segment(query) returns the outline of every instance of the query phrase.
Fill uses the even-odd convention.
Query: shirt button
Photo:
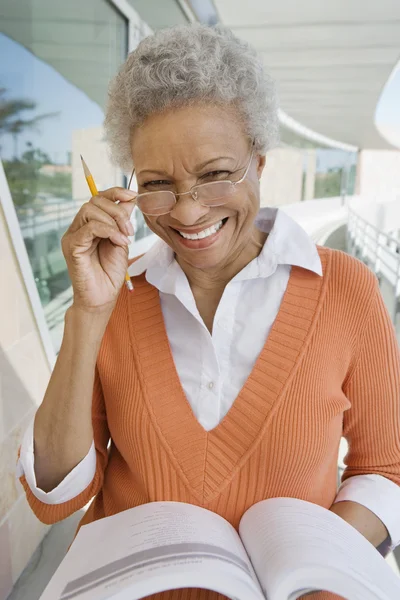
[[[214,385],[214,384],[212,381],[208,383],[208,387],[211,391],[213,389]]]

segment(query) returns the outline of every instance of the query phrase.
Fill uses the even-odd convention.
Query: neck
[[[254,226],[249,236],[239,248],[228,258],[226,262],[212,269],[200,269],[195,267],[176,256],[177,261],[187,277],[192,290],[208,290],[223,290],[230,280],[255,258],[259,255],[268,236],[268,234],[262,232]]]

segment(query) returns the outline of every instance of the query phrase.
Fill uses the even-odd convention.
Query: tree
[[[27,119],[20,116],[21,112],[36,110],[36,102],[26,99],[6,99],[6,88],[0,88],[0,135],[8,134],[12,136],[14,147],[13,151],[14,159],[17,159],[18,153],[18,137],[21,132],[27,129],[37,129],[39,123],[44,119],[55,116],[60,113],[55,112],[34,116],[33,118]]]
[[[45,153],[39,149],[33,148],[31,143],[27,142],[27,149],[22,155],[20,159],[14,159],[10,161],[4,160],[3,162],[8,182],[13,198],[14,204],[20,206],[32,202],[36,196],[38,189],[40,169],[43,165],[51,163],[50,157]]]
[[[15,204],[20,206],[32,202],[36,197],[38,186],[40,168],[45,164],[51,163],[50,157],[40,149],[34,148],[30,142],[26,143],[27,149],[18,158],[18,136],[25,130],[38,129],[39,123],[43,120],[57,115],[58,113],[47,113],[26,118],[21,113],[36,110],[37,103],[31,100],[20,98],[8,98],[6,88],[0,88],[0,136],[11,135],[13,139],[13,159],[2,161],[13,198]]]

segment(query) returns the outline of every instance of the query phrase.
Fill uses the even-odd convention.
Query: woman
[[[190,25],[156,33],[143,41],[123,65],[112,86],[105,126],[113,157],[124,170],[135,168],[139,194],[118,188],[106,189],[83,206],[62,240],[74,292],[73,304],[66,314],[63,344],[43,402],[37,412],[33,430],[28,432],[21,451],[22,482],[33,510],[46,524],[62,519],[94,500],[81,522],[86,523],[143,503],[158,500],[186,501],[216,511],[236,526],[246,508],[267,497],[291,496],[317,503],[348,521],[375,545],[395,546],[400,537],[398,510],[400,475],[399,352],[394,330],[382,300],[376,277],[359,261],[343,253],[316,246],[296,223],[278,209],[260,209],[259,181],[266,161],[265,151],[276,142],[277,120],[273,86],[254,51],[225,28]],[[163,240],[130,266],[134,293],[122,288],[128,263],[128,236],[133,234],[130,218],[135,203],[140,207],[151,230]],[[344,434],[350,444],[344,482],[338,494],[336,482],[339,441]],[[178,598],[215,598],[216,594],[188,591]]]

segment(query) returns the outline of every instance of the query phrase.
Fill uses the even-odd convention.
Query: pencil
[[[93,197],[94,196],[98,195],[98,191],[92,175],[86,163],[81,155],[80,155],[84,172],[85,177],[90,191]],[[128,272],[126,272],[125,277],[125,284],[129,292],[134,290],[134,288],[131,279]]]

